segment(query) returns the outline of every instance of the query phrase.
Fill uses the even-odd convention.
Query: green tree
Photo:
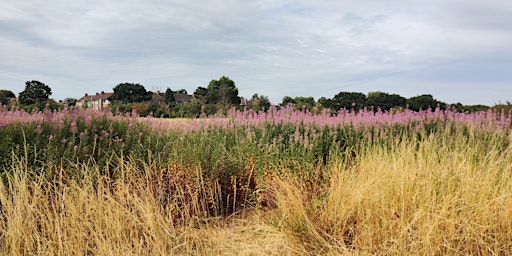
[[[315,107],[316,103],[313,97],[304,97],[298,96],[294,98],[294,102],[295,108],[300,110],[305,109],[311,110]]]
[[[124,103],[142,102],[151,100],[152,98],[151,92],[146,91],[146,89],[141,85],[137,83],[121,83],[113,88],[114,93],[109,99],[113,101],[120,101]]]
[[[462,103],[458,102],[456,103],[454,103],[450,104],[450,107],[454,110],[458,112],[463,112],[465,111],[465,107]]]
[[[176,115],[177,117],[186,118],[195,118],[200,117],[202,110],[202,103],[196,99],[192,99],[190,102],[182,104],[177,105],[177,111]]]
[[[354,92],[341,92],[337,94],[330,100],[326,100],[325,103],[328,103],[329,106],[325,106],[332,110],[337,111],[344,108],[347,109],[359,110],[363,108],[365,106],[366,102],[366,95],[362,93]]]
[[[307,97],[297,96],[293,98],[289,96],[284,96],[281,103],[278,105],[282,106],[286,106],[290,104],[292,104],[295,110],[301,110],[305,109],[312,110],[316,105],[316,103],[313,97]]]
[[[197,88],[194,93],[194,95],[198,95],[204,97],[207,95],[207,88],[201,87],[197,87]]]
[[[34,80],[26,82],[25,90],[19,94],[19,100],[22,105],[26,105],[37,104],[41,110],[47,102],[51,93],[52,95],[51,89],[49,86],[41,82]]]
[[[12,91],[8,90],[0,90],[0,105],[8,105],[12,99],[16,97],[14,93]]]
[[[206,97],[206,102],[209,104],[215,104],[236,105],[240,105],[240,98],[238,95],[238,89],[235,85],[234,81],[229,78],[223,75],[219,80],[211,80],[207,88]]]
[[[389,111],[391,109],[395,107],[405,107],[406,105],[406,98],[396,94],[390,94],[382,92],[370,92],[367,97],[365,105],[368,107],[372,107],[372,105],[375,109],[379,108],[383,110]]]
[[[465,106],[466,110],[467,111],[471,113],[475,112],[486,111],[490,109],[492,107],[485,105],[479,104],[477,105],[473,105]]]
[[[271,104],[267,96],[262,95],[254,94],[251,99],[250,102],[251,109],[256,110],[263,110],[265,111],[269,109]]]
[[[410,109],[414,111],[425,110],[430,109],[434,110],[439,104],[442,109],[446,108],[445,107],[445,104],[433,98],[433,96],[429,94],[425,94],[423,95],[415,96],[407,99],[406,102],[409,108]]]
[[[292,97],[288,96],[284,96],[281,103],[278,105],[283,106],[287,106],[289,104],[295,104],[295,100]]]
[[[68,106],[75,106],[77,102],[77,99],[75,98],[66,98],[65,100],[64,98],[64,103]]]
[[[165,97],[164,102],[169,105],[170,104],[176,103],[175,102],[174,92],[169,88],[167,88],[165,92]]]
[[[450,103],[450,108],[458,112],[468,112],[470,113],[482,111],[486,111],[490,109],[492,107],[485,105],[463,105],[462,103],[458,102],[457,103],[451,104]]]
[[[328,105],[330,105],[332,100],[330,99],[325,98],[327,97],[320,97],[317,102],[320,106],[320,107],[325,108],[327,108]]]

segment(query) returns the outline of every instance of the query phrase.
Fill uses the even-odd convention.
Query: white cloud
[[[501,1],[483,0],[461,1],[457,0],[407,1],[291,1],[210,1],[206,3],[198,1],[129,0],[125,1],[43,1],[30,0],[0,3],[0,80],[1,86],[19,93],[23,89],[25,80],[40,79],[52,86],[55,98],[78,97],[86,92],[91,93],[112,88],[116,83],[130,81],[142,83],[148,88],[161,87],[185,88],[192,92],[198,86],[206,86],[210,80],[226,75],[235,80],[242,96],[248,97],[255,93],[267,95],[277,104],[284,95],[297,96],[331,97],[340,91],[358,91],[378,89],[395,93],[422,93],[431,86],[434,92],[440,83],[445,88],[459,88],[463,82],[482,89],[468,90],[459,94],[461,98],[471,98],[475,93],[482,94],[494,83],[503,92],[497,95],[489,91],[483,103],[492,104],[512,93],[511,87],[504,87],[512,78],[506,71],[512,61],[509,46],[512,42],[512,4]],[[468,71],[481,74],[477,76],[465,77]],[[488,72],[487,66],[493,66],[496,72]],[[431,92],[438,98],[448,97]],[[470,68],[465,62],[474,63]],[[447,90],[440,94],[454,93]]]

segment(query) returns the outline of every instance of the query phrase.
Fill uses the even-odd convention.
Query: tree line
[[[197,87],[193,94],[189,95],[185,89],[173,90],[169,87],[163,92],[151,92],[146,90],[143,85],[136,83],[121,83],[113,88],[113,95],[108,99],[112,101],[110,108],[115,112],[127,112],[134,111],[141,116],[152,115],[158,117],[198,117],[201,115],[212,115],[222,110],[225,111],[233,107],[239,107],[242,103],[242,99],[239,95],[238,89],[235,85],[235,82],[228,77],[223,76],[217,80],[211,80],[207,87]],[[185,95],[189,97],[181,97]]]
[[[212,80],[205,88],[200,86],[190,95],[185,89],[173,90],[169,87],[163,92],[153,92],[146,90],[144,86],[138,83],[119,83],[113,89],[113,95],[108,99],[112,102],[108,107],[116,113],[135,112],[142,116],[152,115],[158,117],[198,117],[202,115],[212,115],[221,111],[226,111],[233,107],[258,111],[266,111],[272,105],[267,96],[255,94],[249,99],[240,97],[235,82],[228,77],[223,76],[216,80]],[[449,104],[439,101],[429,94],[424,94],[408,98],[398,95],[378,91],[365,94],[358,92],[340,92],[331,98],[321,97],[317,101],[312,97],[299,96],[295,97],[285,96],[276,107],[281,107],[290,105],[299,110],[318,111],[329,108],[333,114],[343,109],[353,111],[358,111],[362,109],[388,111],[406,108],[416,111],[439,108],[444,109],[449,108],[461,112],[472,112],[489,110],[490,106],[484,105],[464,105],[460,103]],[[53,109],[61,108],[65,105],[72,106],[76,104],[77,99],[67,97],[61,104],[49,98],[52,93],[49,86],[39,81],[34,80],[26,82],[25,90],[19,93],[17,100],[14,93],[9,90],[0,90],[0,104],[10,106],[16,105],[28,111],[41,110],[46,107]],[[511,105],[508,101],[506,105],[503,104],[492,106],[497,109],[512,109]],[[184,100],[183,95],[187,95]]]

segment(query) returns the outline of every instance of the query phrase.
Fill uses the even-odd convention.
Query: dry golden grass
[[[13,167],[13,174],[7,178],[9,184],[1,186],[0,254],[7,255],[405,255],[505,255],[512,250],[512,152],[507,149],[501,152],[492,148],[487,152],[472,148],[462,142],[449,145],[432,137],[421,142],[405,141],[391,148],[371,147],[350,165],[342,163],[332,169],[332,179],[326,189],[318,188],[313,196],[311,188],[296,178],[284,176],[267,180],[271,191],[271,208],[248,209],[235,215],[221,218],[206,218],[204,202],[206,192],[197,189],[202,184],[190,184],[186,176],[196,170],[182,170],[175,166],[165,170],[157,170],[151,165],[146,165],[140,170],[130,162],[120,167],[122,176],[114,182],[98,176],[99,170],[82,167],[85,178],[79,182],[68,180],[64,171],[51,180],[40,177],[28,177],[22,163]]]
[[[254,214],[249,212],[223,219],[200,218],[203,212],[198,197],[193,198],[191,194],[198,193],[190,186],[173,186],[172,192],[162,190],[165,181],[172,185],[183,180],[168,181],[164,179],[150,166],[146,166],[142,173],[132,171],[135,167],[131,165],[123,166],[123,177],[113,183],[103,178],[93,181],[99,170],[84,169],[85,179],[79,183],[67,180],[64,172],[51,181],[46,181],[41,177],[27,177],[25,169],[20,164],[10,177],[8,186],[2,186],[0,194],[1,209],[0,236],[0,254],[5,255],[286,255],[294,252],[288,241],[287,237],[274,227],[264,224]],[[180,176],[174,169],[174,175]],[[163,196],[168,196],[165,203]]]
[[[451,148],[444,147],[433,139],[420,143],[417,150],[415,143],[404,143],[391,150],[379,148],[374,148],[353,167],[347,168],[340,166],[331,182],[330,190],[326,195],[321,206],[308,199],[307,191],[303,191],[300,186],[288,179],[278,181],[276,192],[282,221],[280,225],[302,243],[307,243],[309,253],[359,255],[505,255],[512,251],[512,164],[512,152],[508,150],[501,154],[492,150],[483,154],[460,143]]]

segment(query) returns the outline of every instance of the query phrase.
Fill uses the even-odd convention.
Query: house
[[[76,106],[86,108],[91,108],[95,110],[98,110],[108,106],[111,102],[110,103],[109,97],[113,95],[113,92],[105,93],[103,90],[101,93],[97,93],[94,95],[88,95],[87,93],[81,98],[77,100]],[[193,98],[201,102],[204,102],[204,98],[201,95],[174,93],[175,103],[189,103]],[[160,92],[152,92],[152,101],[165,101],[165,94]]]
[[[195,99],[201,102],[204,102],[204,98],[202,96],[193,94],[188,94],[176,93],[173,95],[176,102],[177,103],[188,103],[194,99]]]
[[[203,96],[199,95],[191,94],[177,93],[173,93],[173,97],[174,97],[176,103],[180,104],[181,103],[188,103],[194,99],[199,100],[197,101],[203,102],[205,101]],[[153,92],[152,99],[154,101],[161,101],[159,102],[165,101],[165,93],[159,92]]]
[[[110,104],[110,100],[108,98],[114,94],[111,92],[106,93],[102,90],[101,93],[97,93],[94,95],[88,95],[87,93],[81,98],[77,100],[76,106],[80,107],[84,107],[91,108],[95,110],[98,110],[108,106]]]

